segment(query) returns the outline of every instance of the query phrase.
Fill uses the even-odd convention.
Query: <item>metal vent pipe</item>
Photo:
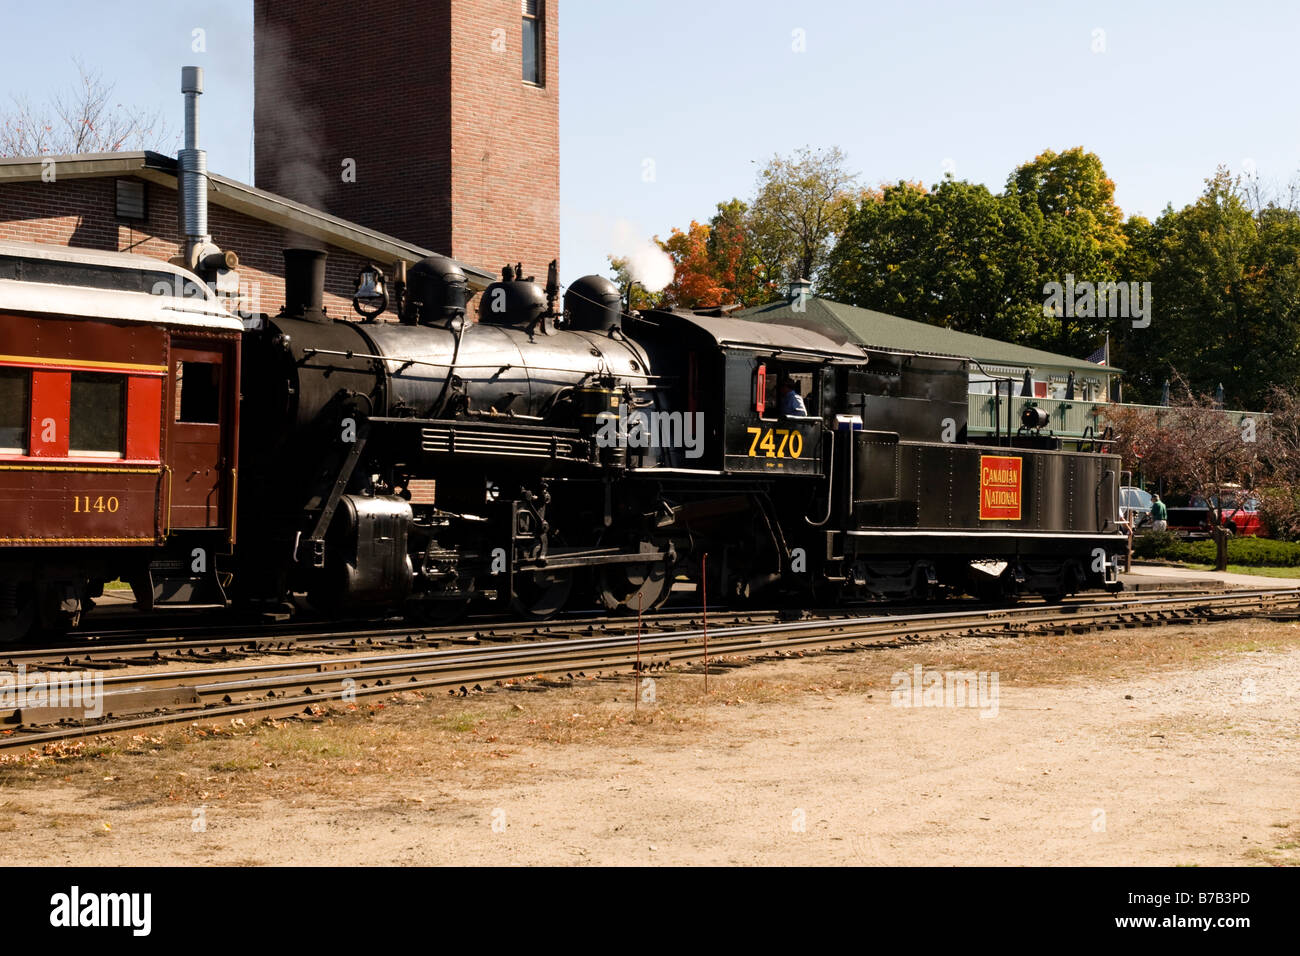
[[[182,92],[185,97],[184,147],[178,154],[181,227],[186,243],[186,258],[193,268],[195,264],[195,253],[198,248],[211,242],[208,223],[207,190],[207,153],[199,147],[199,117],[198,98],[203,92],[203,68],[195,66],[182,67]]]

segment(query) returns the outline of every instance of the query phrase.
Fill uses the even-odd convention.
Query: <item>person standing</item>
[[[1152,502],[1151,515],[1153,523],[1153,530],[1159,532],[1163,532],[1167,530],[1167,508],[1158,494],[1152,496]]]

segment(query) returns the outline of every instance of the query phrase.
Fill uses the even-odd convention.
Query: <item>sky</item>
[[[560,0],[561,277],[607,271],[606,254],[710,216],[719,201],[752,195],[758,168],[773,156],[804,147],[841,147],[863,186],[908,179],[933,184],[946,172],[1001,190],[1011,170],[1045,150],[1082,146],[1100,155],[1124,212],[1156,217],[1165,206],[1192,203],[1218,165],[1255,172],[1265,184],[1282,185],[1300,173],[1300,102],[1295,83],[1300,7],[1294,0],[1067,2],[923,0],[887,3],[838,0]],[[162,111],[176,147],[182,125],[179,67],[194,63],[206,69],[202,138],[213,171],[251,182],[252,136],[252,0],[123,0],[117,3],[66,0],[20,3],[5,4],[7,44],[0,66],[0,110],[13,94],[39,101],[76,80],[74,57],[114,82],[121,102]],[[365,55],[383,55],[382,35],[364,44]],[[202,30],[204,52],[194,52],[195,30]],[[359,30],[364,30],[364,3],[357,4]]]

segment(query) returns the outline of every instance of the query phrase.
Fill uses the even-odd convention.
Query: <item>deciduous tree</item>
[[[1260,445],[1256,434],[1247,434],[1235,419],[1218,406],[1212,395],[1194,393],[1182,377],[1175,373],[1170,406],[1161,408],[1113,406],[1106,410],[1107,422],[1116,432],[1115,450],[1122,455],[1126,466],[1154,478],[1162,478],[1170,485],[1208,502],[1212,535],[1216,545],[1216,570],[1226,570],[1228,558],[1224,516],[1226,484],[1242,485],[1246,492],[1252,489],[1260,468]]]
[[[89,71],[81,61],[75,61],[80,79],[69,90],[55,95],[51,103],[35,106],[26,98],[15,96],[9,114],[0,119],[0,156],[28,156],[110,152],[132,149],[160,149],[167,138],[166,127],[158,113],[133,109],[114,101],[114,84],[105,81],[100,73]]]
[[[845,156],[838,147],[815,151],[805,147],[788,157],[774,156],[759,174],[756,196],[751,204],[749,222],[756,250],[766,277],[777,282],[787,282],[801,278],[817,281],[835,239],[846,220],[857,177],[847,168]]]

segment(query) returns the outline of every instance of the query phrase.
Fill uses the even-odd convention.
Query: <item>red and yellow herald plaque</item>
[[[1022,480],[1022,458],[1006,456],[980,456],[980,520],[1021,520]]]

